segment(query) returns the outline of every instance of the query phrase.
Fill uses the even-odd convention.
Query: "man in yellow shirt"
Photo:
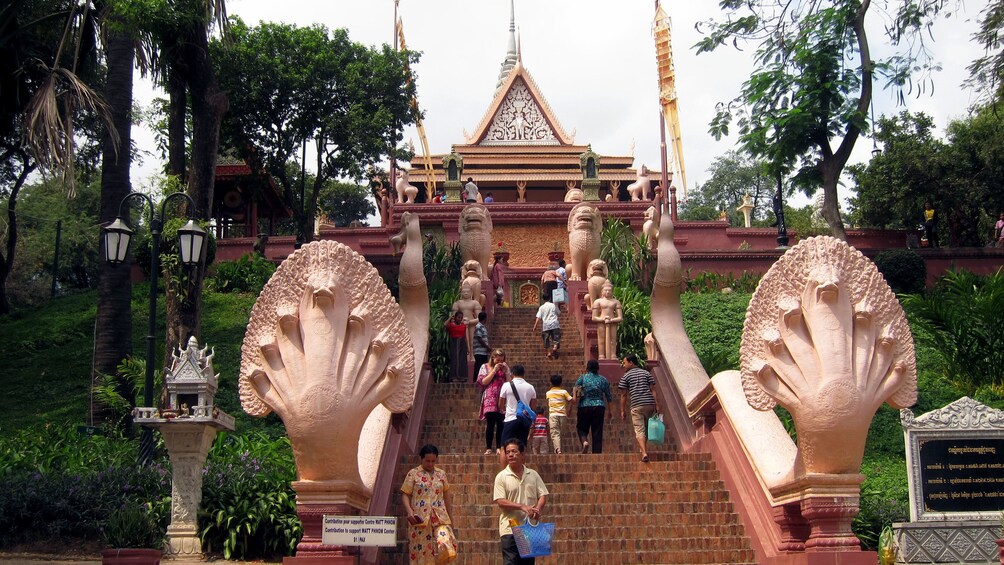
[[[518,438],[512,438],[504,443],[504,453],[508,463],[507,467],[498,473],[494,482],[494,500],[501,510],[499,521],[499,532],[504,565],[533,565],[536,561],[532,558],[520,558],[512,532],[512,526],[520,525],[528,518],[535,521],[540,520],[549,491],[537,472],[524,466],[526,444]]]

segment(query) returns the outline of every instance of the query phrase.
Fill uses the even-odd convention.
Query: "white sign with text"
[[[325,515],[323,522],[322,544],[328,545],[396,547],[397,517],[379,516],[359,516]]]

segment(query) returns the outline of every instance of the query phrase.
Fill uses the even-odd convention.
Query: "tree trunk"
[[[186,87],[183,79],[174,70],[169,69],[168,87],[169,93],[168,132],[168,156],[167,175],[176,176],[180,179],[184,179],[186,172],[186,131],[187,97]]]
[[[12,271],[14,265],[18,235],[16,208],[18,194],[26,179],[36,166],[25,153],[18,151],[21,157],[22,165],[21,171],[12,188],[7,202],[7,239],[5,247],[6,256],[0,254],[0,315],[11,313],[11,305],[7,296],[6,281]]]
[[[228,107],[226,95],[220,91],[214,69],[210,60],[207,25],[187,38],[183,50],[181,64],[185,70],[182,76],[190,91],[192,102],[192,152],[187,191],[196,204],[196,218],[207,220],[211,218],[216,168],[219,146],[221,120]],[[173,351],[193,336],[201,340],[201,322],[202,288],[206,266],[204,262],[189,275],[185,297],[169,285],[166,299],[167,309],[167,352]]]
[[[119,140],[117,148],[111,136],[106,130],[103,141],[100,223],[104,226],[112,222],[118,215],[120,202],[130,191],[131,133],[134,45],[132,37],[109,28],[107,32],[106,53],[108,70],[105,96]],[[114,374],[121,360],[132,353],[132,332],[130,263],[113,267],[103,260],[100,268],[91,379],[93,383],[99,374]],[[101,416],[99,407],[93,406],[91,417]]]
[[[835,163],[832,158],[824,161],[820,167],[823,179],[822,188],[824,197],[821,212],[835,238],[845,241],[847,237],[839,209],[837,189],[842,164]]]

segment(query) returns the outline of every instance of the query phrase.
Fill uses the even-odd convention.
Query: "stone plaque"
[[[1004,507],[1004,438],[988,438],[984,439],[931,439],[918,441],[920,481],[922,503],[926,512],[995,512]]]
[[[950,520],[999,520],[1000,513],[1004,508],[1004,412],[990,408],[965,396],[941,409],[916,417],[909,409],[900,410],[906,443],[911,521]]]

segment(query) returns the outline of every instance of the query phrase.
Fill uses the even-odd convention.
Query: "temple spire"
[[[510,0],[510,16],[509,37],[506,56],[502,64],[496,87],[497,90],[502,85],[509,73],[515,65],[520,56],[517,47],[515,28],[514,0]]]

